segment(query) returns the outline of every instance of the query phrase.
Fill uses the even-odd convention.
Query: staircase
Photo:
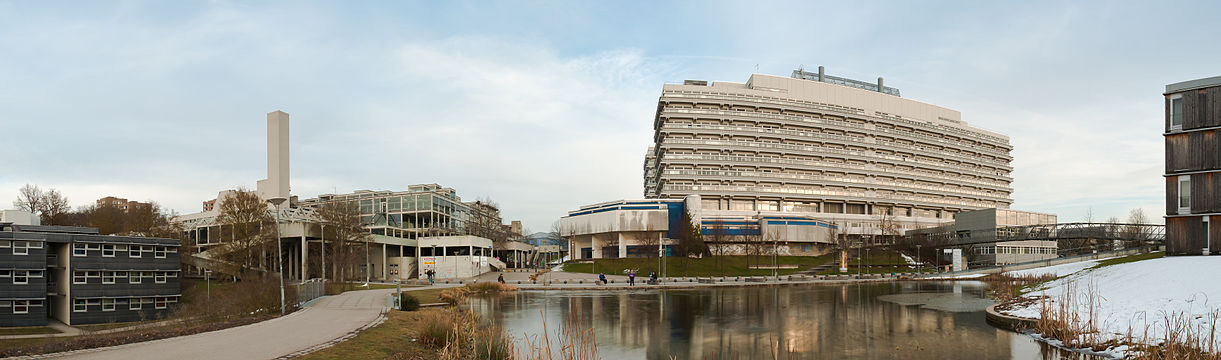
[[[502,271],[506,269],[506,264],[502,261],[494,257],[488,257],[488,264],[496,271]]]
[[[198,268],[210,270],[215,273],[243,278],[247,275],[259,276],[276,275],[276,273],[258,269],[246,269],[243,271],[241,266],[228,261],[218,259],[215,255],[220,253],[220,246],[203,252],[195,253],[188,256],[181,257],[181,262],[186,265],[194,266]]]
[[[798,274],[802,275],[806,275],[813,276],[825,271],[832,269],[837,269],[839,266],[839,260],[832,260],[832,261],[819,265],[809,268],[798,273]],[[850,264],[858,258],[855,256],[849,255],[848,259],[848,263]]]

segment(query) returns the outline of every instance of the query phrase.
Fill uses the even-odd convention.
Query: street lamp
[[[285,289],[282,258],[282,247],[279,228],[280,223],[279,216],[279,210],[278,206],[285,202],[288,199],[281,197],[277,197],[266,200],[273,205],[273,212],[275,219],[276,238],[277,244],[277,257],[280,285],[280,311],[282,316],[285,312]]]

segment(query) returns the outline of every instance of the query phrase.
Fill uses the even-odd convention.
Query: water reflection
[[[472,299],[469,305],[485,317],[504,324],[518,338],[542,335],[544,320],[553,338],[564,322],[575,321],[580,327],[594,329],[600,355],[606,359],[637,358],[662,359],[741,359],[764,358],[799,359],[1028,359],[1078,357],[1035,342],[1026,336],[997,329],[985,323],[982,308],[985,286],[981,283],[898,282],[887,283],[778,287],[721,288],[717,289],[565,292],[522,292],[494,299]]]

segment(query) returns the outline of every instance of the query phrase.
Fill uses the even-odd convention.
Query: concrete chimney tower
[[[289,114],[277,110],[267,114],[267,179],[257,181],[257,194],[264,199],[281,198],[288,200],[290,191],[289,180],[290,176],[289,155]],[[286,208],[289,204],[285,202],[279,207]]]

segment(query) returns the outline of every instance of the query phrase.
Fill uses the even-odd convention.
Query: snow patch
[[[1091,290],[1096,302],[1094,323],[1098,326],[1103,339],[1122,339],[1130,329],[1137,341],[1148,336],[1146,340],[1155,345],[1165,339],[1166,318],[1180,313],[1201,336],[1207,337],[1209,313],[1221,310],[1218,303],[1211,302],[1212,297],[1221,300],[1221,282],[1211,280],[1211,274],[1221,273],[1221,257],[1203,256],[1186,256],[1154,259],[1114,265],[1092,270],[1069,272],[1069,267],[1054,269],[1055,273],[1062,271],[1070,273],[1066,277],[1049,282],[1042,290],[1030,293],[1026,296],[1048,296],[1047,306],[1055,307],[1071,289],[1080,315],[1088,317],[1087,307]],[[1010,315],[1032,318],[1039,318],[1041,303],[1036,303],[1003,311]],[[1217,348],[1221,348],[1221,334],[1212,329]],[[1122,353],[1125,349],[1109,349],[1109,353]]]
[[[1050,266],[1021,270],[1008,271],[1004,273],[1005,275],[1016,276],[1036,276],[1046,274],[1050,274],[1059,277],[1066,276],[1097,265],[1100,261],[1106,259],[1098,259]]]

